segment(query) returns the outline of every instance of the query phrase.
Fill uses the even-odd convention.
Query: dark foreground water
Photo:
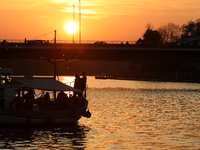
[[[188,83],[173,83],[139,81],[107,80],[95,80],[94,77],[88,77],[88,84],[89,88],[87,94],[87,98],[89,101],[89,108],[92,114],[91,118],[81,118],[78,123],[74,125],[53,127],[11,128],[0,128],[0,149],[73,149],[100,149],[112,150],[119,149],[181,149],[196,150],[200,149],[200,84]],[[59,78],[64,82],[69,82],[73,78],[61,77]]]

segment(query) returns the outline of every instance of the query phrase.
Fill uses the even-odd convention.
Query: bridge
[[[19,44],[15,43],[15,44],[4,46],[0,46],[0,59],[41,59],[41,57],[52,59],[56,56],[56,59],[66,59],[66,60],[70,59],[91,60],[101,60],[122,61],[148,61],[171,62],[169,61],[178,62],[176,61],[185,62],[200,62],[200,48],[156,48],[138,47],[134,44],[58,44],[53,44],[35,45]]]

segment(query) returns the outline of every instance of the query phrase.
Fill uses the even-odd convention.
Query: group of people
[[[34,90],[30,88],[29,90],[28,88],[28,92],[24,95],[22,97],[23,100],[25,100],[24,107],[25,110],[32,111],[33,103],[34,98],[35,100],[34,91]]]
[[[74,96],[78,95],[78,97],[84,98],[82,97],[86,98],[86,83],[87,81],[86,72],[84,71],[81,72],[82,77],[81,78],[79,73],[78,72],[75,76],[74,88],[78,89],[83,92],[79,93],[74,93]],[[25,110],[32,111],[33,103],[34,98],[35,100],[34,94],[34,90],[30,88],[26,94],[21,97],[23,99],[24,103],[24,108]],[[62,90],[57,96],[57,97],[56,101],[60,103],[60,101],[64,101],[62,100],[69,98]],[[51,101],[50,100],[50,96],[49,92],[46,92],[44,96],[43,95],[43,99]],[[20,93],[18,93],[18,94],[20,98]]]
[[[85,96],[86,98],[86,93],[85,88],[86,90],[86,84],[87,80],[86,73],[87,72],[83,71],[82,71],[81,75],[82,73],[82,78],[81,78],[79,73],[78,72],[75,76],[74,88],[78,89],[82,91],[85,91]],[[83,93],[83,92],[77,95],[79,96],[80,97],[81,97]]]

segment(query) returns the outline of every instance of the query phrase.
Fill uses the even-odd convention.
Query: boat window
[[[4,97],[4,88],[0,88],[0,97]]]
[[[15,94],[16,92],[15,97],[22,97],[21,93],[23,92],[21,90],[17,90],[16,89]]]

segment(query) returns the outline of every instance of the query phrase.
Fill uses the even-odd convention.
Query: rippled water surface
[[[87,149],[107,149],[111,150],[118,149],[193,149],[200,149],[200,84],[190,83],[157,82],[139,81],[109,80],[95,80],[94,77],[88,77],[88,85],[87,98],[89,102],[89,108],[92,114],[92,118],[81,118],[78,124],[74,125],[45,128],[0,128],[0,148],[3,149]],[[64,82],[69,82],[73,80],[73,77],[59,77]]]

